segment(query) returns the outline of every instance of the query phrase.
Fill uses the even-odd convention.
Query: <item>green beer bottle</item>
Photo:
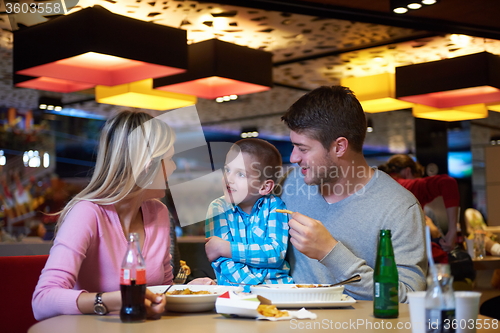
[[[374,282],[374,316],[378,318],[397,318],[399,301],[398,296],[398,273],[395,261],[391,238],[391,230],[380,230],[379,242],[378,245],[376,262],[373,276]]]

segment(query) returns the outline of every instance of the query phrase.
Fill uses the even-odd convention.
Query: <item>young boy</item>
[[[253,285],[260,284],[293,283],[289,274],[290,266],[285,260],[288,242],[288,214],[275,212],[277,208],[284,210],[285,206],[281,199],[271,194],[281,170],[281,157],[277,149],[265,140],[251,138],[238,141],[231,148],[226,157],[224,172],[224,196],[213,201],[208,210],[205,228],[207,240],[205,247],[208,259],[212,262],[218,285],[233,285],[238,284]]]

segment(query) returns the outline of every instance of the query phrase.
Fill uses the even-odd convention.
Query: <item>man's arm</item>
[[[357,299],[373,299],[373,268],[367,265],[365,260],[357,256],[341,242],[336,241],[326,228],[322,226],[321,222],[310,218],[299,213],[294,213],[290,222],[291,241],[295,248],[309,257],[318,260],[331,271],[336,273],[336,277],[339,281],[351,277],[356,274],[361,274],[361,282],[344,286],[347,293]],[[424,246],[421,245],[424,240],[424,216],[419,205],[415,204],[405,210],[400,208],[393,210],[393,214],[388,220],[388,226],[392,232],[392,239],[399,276],[399,302],[406,302],[407,291],[424,290],[427,265]],[[360,252],[371,251],[376,248],[376,244],[369,244]]]

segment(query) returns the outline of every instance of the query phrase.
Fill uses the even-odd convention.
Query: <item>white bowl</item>
[[[210,285],[175,285],[168,291],[181,290],[188,288],[193,291],[202,291],[202,290],[211,292],[214,294],[188,295],[166,295],[167,306],[166,306],[167,310],[175,312],[202,312],[214,309],[217,297],[227,291],[232,290],[236,291],[242,289],[241,287]],[[148,286],[148,289],[155,293],[162,293],[170,286],[165,285],[163,286]]]
[[[272,285],[269,284],[265,285],[258,285],[250,287],[252,293],[262,296],[270,300],[274,303],[303,302],[327,302],[340,301],[344,290],[344,286],[328,287],[324,287],[320,284],[314,284],[315,287],[311,288],[300,288],[293,284],[274,284]]]

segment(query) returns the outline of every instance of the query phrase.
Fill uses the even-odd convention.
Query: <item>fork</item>
[[[187,278],[186,270],[185,269],[181,267],[178,273],[175,278],[174,277],[172,284],[161,294],[166,294],[173,285],[180,284],[184,284]]]
[[[173,284],[184,284],[187,279],[187,274],[186,270],[182,267],[181,267],[178,272],[178,273],[174,279],[173,280]]]

